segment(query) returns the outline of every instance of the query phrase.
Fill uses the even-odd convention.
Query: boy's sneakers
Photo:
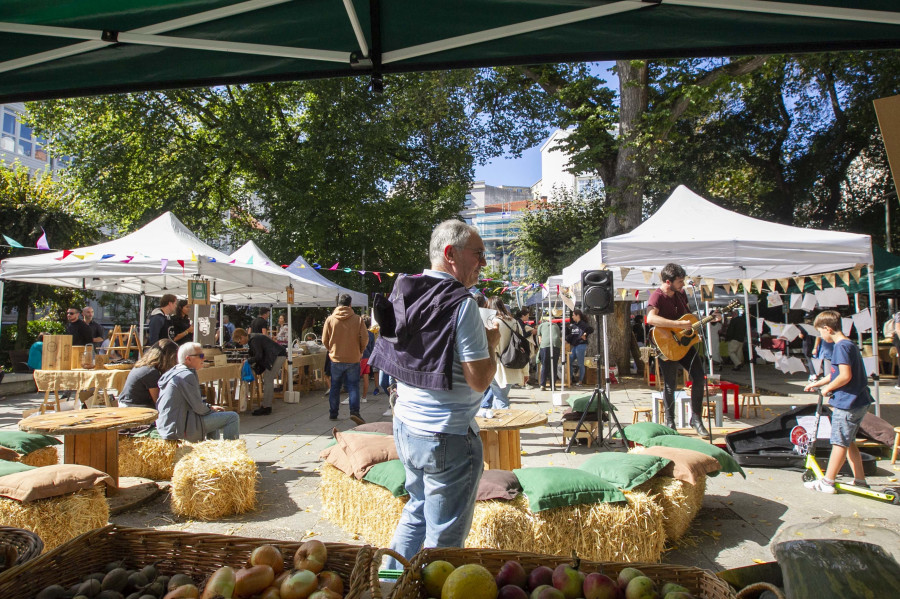
[[[823,479],[818,479],[804,483],[804,486],[808,489],[828,494],[835,494],[836,490],[833,484],[829,484],[825,483]]]
[[[366,396],[362,396],[360,400],[362,404],[363,403],[367,403],[368,401]]]
[[[343,405],[349,405],[349,398],[347,399],[345,399],[340,402],[342,406]]]

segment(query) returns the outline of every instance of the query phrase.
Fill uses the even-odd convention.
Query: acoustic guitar
[[[663,359],[677,361],[684,357],[690,348],[697,344],[700,340],[699,329],[707,323],[714,319],[717,315],[710,315],[700,319],[692,314],[686,314],[678,319],[679,321],[692,322],[691,329],[677,329],[655,326],[650,333],[653,344]],[[734,300],[725,307],[726,312],[730,311],[740,305],[740,300]]]

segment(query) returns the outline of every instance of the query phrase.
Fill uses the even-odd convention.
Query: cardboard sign
[[[188,280],[188,303],[190,304],[209,305],[209,282],[205,280],[195,279]]]

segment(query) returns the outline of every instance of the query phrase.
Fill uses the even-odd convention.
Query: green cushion
[[[18,462],[13,462],[2,460],[0,460],[0,477],[25,471],[35,469],[35,467]]]
[[[649,480],[669,464],[671,460],[657,456],[629,453],[606,452],[594,455],[581,465],[579,469],[597,476],[614,484],[624,490],[628,490]]]
[[[613,503],[626,501],[624,494],[613,484],[593,474],[576,469],[553,467],[520,468],[513,471],[517,477],[529,502],[531,511],[538,512],[552,508],[595,503]]]
[[[150,428],[141,432],[132,434],[130,436],[138,438],[163,439],[159,432],[155,425]]]
[[[672,447],[677,448],[691,450],[706,454],[716,459],[721,464],[721,471],[728,472],[736,472],[747,478],[743,470],[733,457],[726,451],[714,445],[702,440],[678,435],[662,435],[648,440],[644,445],[649,447],[656,446]],[[709,473],[709,476],[715,476],[716,474]]]
[[[642,422],[625,426],[624,431],[625,437],[628,441],[646,446],[646,441],[655,437],[663,435],[678,435],[678,432],[666,426],[652,422]]]
[[[20,431],[0,431],[0,446],[6,447],[24,455],[51,445],[61,444],[59,440],[51,436],[33,433],[28,433]]]
[[[597,406],[596,402],[590,402],[590,407],[588,404],[593,394],[585,394],[581,395],[568,397],[566,400],[568,404],[574,412],[596,411]],[[609,411],[617,409],[605,398],[603,402],[603,407],[605,411]]]
[[[395,459],[373,465],[369,471],[364,475],[363,480],[382,486],[391,492],[394,497],[399,497],[409,495],[405,488],[406,473],[403,465],[399,459]]]

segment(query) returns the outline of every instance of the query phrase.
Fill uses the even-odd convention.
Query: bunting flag
[[[794,283],[798,288],[800,292],[804,291],[806,277],[802,276],[798,277],[793,277],[793,281]]]
[[[366,271],[364,270],[360,270],[357,272],[361,275],[365,275],[366,273]]]
[[[831,287],[835,287],[836,285],[836,274],[834,273],[829,273],[825,275],[826,279],[831,286]]]
[[[76,254],[74,254],[74,255],[75,257],[81,260],[85,260],[83,259],[87,256],[83,254],[82,255]]]
[[[164,274],[166,270],[168,265],[169,260],[165,258],[161,259],[161,267],[160,274]]]
[[[342,269],[345,273],[349,273],[352,272],[352,269],[348,267],[346,267]]]
[[[379,272],[373,271],[373,273],[377,278],[380,284],[382,282],[381,275],[381,273]]]
[[[336,262],[329,270],[333,271],[338,269],[339,263],[340,262]]]
[[[628,290],[624,288],[623,288],[619,290],[620,292],[621,299],[624,300],[628,292]]]
[[[630,268],[624,267],[620,267],[621,279],[624,281],[627,275],[632,269]]]
[[[770,290],[773,291],[777,291],[777,281],[774,279],[768,281],[768,285]]]
[[[790,279],[788,278],[781,278],[783,279],[778,279],[778,283],[780,284],[783,291],[783,292],[787,293],[789,290]]]
[[[236,260],[234,259],[230,261],[229,264],[235,264],[236,262]],[[182,266],[183,269],[183,261],[179,261],[181,260],[178,261]]]
[[[185,273],[185,264],[184,260],[179,259],[175,261],[181,266],[183,273],[184,275]],[[234,263],[234,261],[230,262],[233,263]]]
[[[737,278],[733,280],[728,280],[729,287],[730,289],[732,294],[737,293],[738,282]]]
[[[651,271],[642,271],[642,275],[645,282],[645,283],[649,284],[651,281],[653,274]]]
[[[3,235],[3,237],[9,246],[16,248],[24,248],[24,246],[18,242],[9,237],[5,235]]]
[[[198,262],[197,257],[194,253],[192,249],[191,252],[191,261],[194,262]],[[251,256],[251,260],[252,262],[252,258]]]
[[[63,250],[62,252],[62,256],[57,258],[54,259],[58,261],[59,261],[63,260],[70,255],[73,254],[73,250]]]
[[[248,265],[252,265],[253,263],[253,256],[250,256],[247,262]]]
[[[209,257],[208,260],[211,263],[215,263],[216,261],[216,259],[212,257]]]
[[[857,267],[849,271],[855,282],[858,284],[861,278],[861,268]]]
[[[313,263],[311,266],[315,269],[321,269],[322,267],[321,265],[317,263]]]
[[[286,264],[282,264],[281,267],[282,268],[284,269],[289,267],[290,266]]]
[[[691,281],[694,286],[700,286],[701,281],[702,277],[699,276],[695,276],[691,278]]]
[[[835,273],[836,278],[838,283],[845,285],[850,285],[849,271],[843,271]]]
[[[393,272],[388,272],[387,275],[391,277],[394,277],[395,275],[395,273]]]
[[[134,256],[127,256],[126,259],[120,261],[123,263],[130,263],[134,258]]]
[[[810,277],[812,281],[820,290],[823,289],[823,280],[821,275],[815,275],[811,277]]]
[[[748,293],[752,293],[753,285],[753,280],[751,279],[742,279],[741,282],[744,288],[747,292]]]
[[[715,279],[711,278],[706,278],[701,282],[706,289],[709,294],[713,294],[714,291]]]
[[[636,300],[639,298],[640,292],[639,290],[635,289],[633,293],[635,300]]]
[[[38,239],[35,248],[45,250],[50,250],[48,242],[46,233],[41,226],[42,234]]]

